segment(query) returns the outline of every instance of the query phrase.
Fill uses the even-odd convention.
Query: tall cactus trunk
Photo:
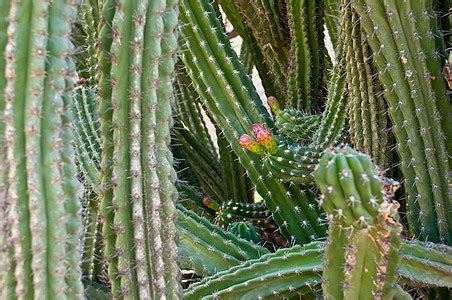
[[[407,196],[408,221],[412,232],[416,237],[434,242],[452,243],[452,220],[450,194],[447,180],[451,162],[447,154],[450,150],[450,142],[446,144],[445,139],[450,138],[452,128],[448,122],[451,107],[449,97],[446,93],[446,85],[441,73],[442,61],[441,57],[444,52],[444,47],[434,14],[432,1],[427,0],[405,1],[394,1],[352,0],[352,4],[361,19],[361,23],[368,37],[369,44],[374,54],[374,60],[377,66],[379,77],[385,92],[384,96],[387,102],[400,157],[402,162],[401,166],[405,181]]]
[[[102,172],[101,205],[100,211],[104,222],[105,253],[108,263],[108,273],[114,297],[141,299],[177,298],[179,294],[178,269],[176,262],[175,226],[174,221],[176,212],[174,204],[177,194],[175,187],[176,176],[172,164],[172,155],[168,148],[170,140],[172,92],[172,77],[177,39],[175,32],[177,21],[177,1],[142,0],[138,1],[108,1],[104,3],[102,27],[100,32],[101,46],[100,59],[101,75],[99,82],[101,96],[100,111],[103,151],[101,163]]]
[[[8,39],[5,51],[6,65],[5,70],[6,86],[1,98],[5,105],[4,112],[6,155],[6,164],[1,163],[6,169],[7,178],[2,178],[2,184],[7,187],[5,196],[0,194],[1,206],[6,217],[1,219],[3,232],[8,233],[5,241],[10,255],[7,266],[1,265],[1,298],[80,299],[83,293],[80,268],[80,232],[81,226],[79,190],[80,185],[76,178],[73,156],[71,126],[73,120],[70,96],[76,72],[71,56],[75,51],[70,39],[71,26],[76,16],[77,1],[10,1]],[[6,1],[1,1],[3,9]]]

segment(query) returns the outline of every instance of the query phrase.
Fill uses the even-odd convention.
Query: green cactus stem
[[[79,87],[74,92],[74,99],[73,112],[76,117],[74,122],[75,134],[75,150],[78,158],[79,168],[82,171],[84,178],[92,189],[99,193],[101,153],[101,143],[99,129],[100,131],[97,113],[98,111],[96,95],[94,90],[89,88]]]
[[[394,293],[394,289],[397,278],[396,270],[400,259],[398,252],[401,245],[400,234],[403,226],[397,222],[398,217],[397,213],[398,203],[393,203],[391,198],[384,194],[383,184],[369,158],[365,155],[357,152],[349,147],[344,147],[325,151],[314,175],[318,186],[322,193],[321,201],[330,222],[329,240],[326,249],[324,273],[323,290],[325,297],[337,299],[360,299],[391,298]]]
[[[257,229],[252,223],[246,222],[234,222],[228,227],[228,231],[229,231],[240,238],[242,238],[253,243],[258,244],[263,241],[262,240]]]
[[[242,19],[245,21],[246,27],[250,32],[253,37],[252,41],[256,41],[258,47],[263,58],[263,62],[270,72],[277,95],[282,96],[285,89],[287,76],[286,71],[288,67],[288,56],[289,48],[286,42],[288,35],[288,31],[281,24],[282,17],[276,7],[276,2],[272,1],[251,0],[253,1],[234,0],[233,2],[238,10]],[[269,74],[264,75],[268,77]]]
[[[100,34],[100,51],[99,58],[101,73],[99,80],[100,96],[100,127],[102,135],[102,160],[101,212],[104,230],[105,256],[108,262],[108,272],[113,296],[143,299],[167,297],[176,299],[180,291],[178,280],[179,272],[176,262],[177,254],[175,240],[175,199],[177,195],[172,155],[169,150],[171,119],[171,106],[173,102],[172,77],[177,40],[175,29],[177,22],[177,1],[146,1],[108,1],[104,3]]]
[[[320,101],[323,97],[322,84],[323,70],[326,53],[324,43],[323,27],[324,23],[324,1],[302,0],[304,1],[290,0],[287,3],[288,26],[290,33],[290,46],[288,74],[288,101],[287,106],[308,112],[316,112],[320,110]]]
[[[278,229],[278,227],[272,218],[271,213],[266,207],[264,203],[247,204],[235,202],[229,201],[231,202],[223,203],[219,208],[215,219],[217,223],[224,227],[229,226],[234,222],[241,221],[252,223],[255,226],[261,230],[267,232],[272,232]]]
[[[71,61],[75,50],[70,40],[71,26],[76,17],[78,1],[39,2],[31,1],[11,1],[10,6],[7,45],[5,49],[6,66],[5,70],[6,86],[4,96],[4,115],[7,168],[7,191],[4,204],[8,213],[7,219],[10,223],[11,233],[8,239],[9,251],[13,256],[9,262],[8,271],[10,275],[1,283],[2,297],[10,298],[77,299],[83,296],[80,267],[80,231],[81,224],[79,191],[80,185],[76,178],[76,168],[73,162],[72,142],[73,138],[71,124],[73,120],[70,93],[73,87],[75,64]]]
[[[405,181],[404,185],[407,195],[408,219],[411,231],[417,238],[450,244],[452,240],[452,216],[450,212],[450,192],[447,179],[450,167],[447,155],[450,150],[450,141],[446,144],[445,139],[450,138],[452,128],[447,122],[450,112],[449,97],[446,92],[446,83],[441,75],[442,65],[441,54],[444,54],[444,45],[435,20],[431,1],[407,1],[403,2],[356,0],[352,4],[360,18],[374,56],[374,61],[378,69],[378,74],[385,92],[384,96],[389,107],[389,112],[393,125],[393,130],[397,143],[397,150],[402,162],[401,166]]]
[[[388,167],[388,144],[385,108],[384,101],[382,97],[382,89],[376,78],[376,73],[373,69],[372,54],[363,34],[361,28],[359,17],[353,9],[352,6],[345,3],[342,13],[342,26],[343,30],[342,35],[343,50],[346,58],[346,75],[350,98],[348,105],[349,119],[348,117],[350,139],[355,149],[371,156],[376,164],[382,168]]]
[[[7,83],[7,79],[5,75],[6,60],[4,55],[7,42],[7,36],[8,18],[10,2],[8,1],[0,1],[0,146],[0,172],[0,221],[0,247],[0,285],[3,285],[3,282],[7,277],[12,278],[11,272],[6,271],[12,260],[11,254],[11,250],[7,242],[10,232],[10,228],[8,220],[8,213],[6,209],[7,207],[4,199],[6,199],[6,182],[7,174],[6,170],[7,166],[6,161],[6,150],[4,138],[4,131],[5,125],[3,119],[5,104],[4,91]],[[0,293],[0,297],[8,297],[1,293]]]
[[[275,113],[275,126],[279,129],[280,133],[288,137],[297,142],[303,144],[307,144],[312,141],[312,138],[317,130],[320,124],[320,115],[309,115],[304,112],[289,108],[283,110],[278,113]]]
[[[197,274],[213,274],[221,270],[225,270],[242,262],[252,259],[258,258],[262,255],[269,253],[267,249],[239,237],[211,223],[207,220],[180,206],[178,208],[178,229],[180,253],[181,265],[195,270]]]
[[[239,265],[205,278],[199,282],[192,285],[184,291],[184,296],[191,299],[210,298],[241,298],[246,299],[262,297],[288,297],[300,294],[311,293],[320,289],[322,264],[322,255],[324,243],[320,242],[314,242],[303,246],[296,246],[289,249],[281,249],[274,253],[265,255],[258,259],[245,262]]]

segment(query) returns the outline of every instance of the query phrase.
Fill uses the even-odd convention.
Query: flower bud
[[[240,138],[239,141],[239,145],[240,143],[241,147],[250,151],[257,154],[262,155],[264,154],[264,150],[263,148],[254,138],[247,134],[243,134]]]

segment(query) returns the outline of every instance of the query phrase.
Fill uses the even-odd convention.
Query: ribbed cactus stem
[[[72,147],[72,114],[70,92],[75,78],[74,67],[71,56],[75,52],[70,40],[71,26],[75,19],[78,5],[75,1],[44,2],[24,1],[20,2],[12,1],[10,10],[8,32],[8,44],[6,50],[6,72],[7,86],[5,92],[6,105],[4,119],[6,126],[5,140],[7,148],[8,170],[8,191],[6,197],[11,225],[11,246],[13,250],[15,262],[11,261],[11,270],[15,277],[15,287],[2,285],[2,290],[10,290],[10,296],[14,298],[48,298],[52,299],[81,298],[83,292],[80,270],[80,219],[79,184],[75,176]]]
[[[13,276],[8,270],[9,266],[12,264],[11,251],[10,247],[8,245],[10,230],[10,222],[8,221],[7,202],[6,204],[7,173],[6,150],[4,138],[5,128],[5,124],[3,120],[4,116],[5,100],[5,95],[4,93],[7,82],[5,71],[6,63],[5,56],[4,54],[8,39],[7,36],[8,18],[10,2],[8,1],[1,1],[0,4],[0,146],[0,172],[0,242],[0,284],[4,284],[2,282],[11,280]],[[0,297],[6,297],[7,290],[0,292]]]
[[[434,37],[439,32],[433,19],[432,1],[420,1],[394,2],[358,0],[352,3],[360,17],[363,27],[367,33],[369,44],[373,52],[380,80],[383,85],[391,119],[394,125],[394,132],[398,145],[397,149],[402,161],[402,169],[406,182],[405,186],[408,196],[408,220],[415,235],[432,241],[450,243],[452,220],[450,216],[450,194],[447,181],[449,169],[447,155],[449,145],[444,140],[450,133],[450,126],[446,123],[450,109],[449,101],[446,91],[446,85],[441,75],[441,62],[439,54],[443,52],[443,45]]]
[[[326,150],[315,173],[316,182],[322,193],[322,205],[326,211],[330,223],[329,240],[326,250],[323,289],[325,298],[340,299],[370,299],[391,298],[394,292],[394,288],[397,278],[396,271],[399,260],[398,252],[401,245],[400,233],[403,226],[397,222],[398,217],[397,213],[398,203],[393,203],[389,196],[384,193],[383,184],[369,158],[348,147]]]
[[[104,4],[104,26],[111,27],[101,29],[101,36],[104,40],[101,50],[100,60],[103,74],[99,81],[101,90],[101,127],[103,143],[102,171],[103,175],[103,190],[101,211],[104,221],[105,254],[109,262],[109,277],[114,297],[127,297],[139,299],[162,298],[177,298],[179,293],[178,270],[176,263],[175,228],[175,209],[174,204],[177,194],[175,187],[175,173],[172,166],[172,156],[169,150],[170,135],[169,131],[172,125],[171,106],[173,102],[172,77],[174,69],[174,54],[176,47],[177,2],[171,1],[149,1],[144,0],[136,2],[124,1]],[[114,15],[108,15],[113,11]]]
[[[388,149],[387,140],[386,116],[384,109],[384,101],[381,96],[382,94],[381,87],[375,82],[372,70],[372,60],[369,47],[364,38],[361,28],[359,17],[348,2],[349,1],[345,1],[342,13],[342,25],[343,31],[342,35],[343,49],[346,59],[346,72],[347,82],[350,92],[350,100],[348,104],[349,117],[349,132],[352,143],[356,149],[372,156],[375,160],[376,164],[383,168],[387,166],[386,158]]]
[[[324,1],[302,0],[304,1],[287,1],[287,7],[288,21],[291,39],[289,59],[288,78],[288,93],[289,91],[288,107],[292,107],[309,113],[314,112],[319,110],[319,101],[322,97],[322,70],[324,63],[325,57],[323,33],[324,13]]]

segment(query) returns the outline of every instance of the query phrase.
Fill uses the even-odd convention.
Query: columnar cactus
[[[389,166],[388,161],[388,129],[386,123],[385,105],[382,95],[382,89],[376,77],[376,72],[372,63],[372,54],[361,27],[359,17],[350,4],[345,1],[342,10],[342,35],[343,51],[346,61],[346,75],[350,98],[348,105],[349,116],[348,121],[349,125],[348,129],[350,138],[353,146],[356,150],[361,151],[370,155],[374,158],[375,163],[382,168]]]
[[[452,220],[448,174],[450,169],[450,164],[447,153],[451,151],[449,143],[445,144],[445,138],[450,138],[452,128],[448,122],[450,111],[449,97],[446,93],[446,85],[442,76],[442,56],[444,57],[444,46],[433,9],[433,2],[424,0],[413,2],[353,0],[352,4],[359,16],[370,46],[374,54],[374,61],[377,66],[379,78],[384,88],[384,96],[389,107],[389,114],[392,120],[395,137],[397,141],[397,149],[402,162],[402,170],[405,180],[405,188],[407,192],[408,219],[412,233],[422,239],[450,244],[452,239]]]
[[[102,26],[100,33],[100,61],[101,75],[99,79],[100,95],[100,118],[103,147],[101,163],[101,210],[106,257],[108,264],[108,273],[114,297],[145,299],[166,297],[175,298],[179,295],[178,270],[176,263],[177,251],[175,241],[175,200],[177,196],[172,156],[169,150],[171,120],[172,88],[172,77],[177,39],[175,32],[177,21],[177,1],[151,1],[108,1],[104,3]]]
[[[1,69],[2,94],[0,103],[4,104],[4,144],[6,148],[6,160],[1,163],[5,171],[1,186],[7,186],[6,195],[2,192],[0,197],[2,214],[1,227],[2,233],[7,233],[2,241],[1,293],[1,298],[78,299],[83,295],[80,267],[81,256],[80,249],[81,220],[80,213],[80,185],[76,177],[73,148],[71,93],[76,75],[72,56],[75,51],[70,39],[71,25],[77,14],[77,1],[56,1],[51,3],[44,1],[10,1],[9,6],[8,38],[5,50],[6,67]],[[2,34],[6,29],[4,17],[8,10],[8,1],[1,1]],[[5,253],[9,260],[4,265]]]
[[[402,228],[398,221],[397,209],[399,203],[393,203],[384,193],[383,184],[371,162],[367,156],[360,154],[348,147],[343,147],[328,151],[323,155],[315,175],[316,182],[322,193],[321,203],[327,214],[330,223],[328,244],[325,251],[325,257],[323,289],[325,298],[338,299],[360,299],[391,298],[394,292],[394,286],[397,278],[396,270],[399,259],[398,252],[401,245],[400,233]]]

